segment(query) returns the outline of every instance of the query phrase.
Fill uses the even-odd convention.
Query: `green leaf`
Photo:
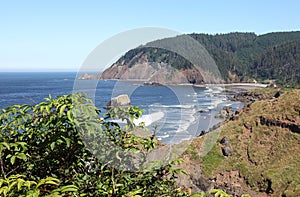
[[[37,184],[36,187],[37,188],[38,188],[43,185],[45,184],[45,179],[40,180]]]
[[[37,183],[33,181],[25,181],[23,185],[24,186],[28,188],[29,191],[32,185],[36,185]]]
[[[26,148],[27,144],[28,143],[22,142],[18,142],[19,146],[20,144],[24,150],[27,150],[27,146]]]
[[[67,145],[67,147],[70,147],[70,142],[71,140],[70,139],[63,136],[61,136],[65,141]]]
[[[140,189],[135,191],[130,192],[123,196],[134,197],[141,197],[141,196],[137,194],[142,194],[142,190],[144,189]]]
[[[9,191],[13,189],[12,188],[16,185],[17,185],[17,181],[12,182],[9,186],[9,190],[8,188]]]
[[[50,113],[50,106],[48,105],[49,106],[45,106],[46,112],[49,113]]]
[[[74,121],[74,120],[72,116],[72,111],[70,109],[67,113],[67,116],[70,122],[73,123]]]
[[[7,160],[9,158],[13,155],[10,154],[9,153],[6,157]]]
[[[59,180],[51,177],[46,178],[48,179],[44,179],[40,180],[36,186],[36,188],[38,188],[43,185],[56,185],[57,186],[59,184],[57,180]]]
[[[1,144],[5,146],[9,151],[10,149],[10,147],[8,143],[6,142],[2,142]]]
[[[26,197],[39,197],[40,195],[40,191],[36,189],[35,190],[31,190],[27,192],[26,193]]]
[[[203,192],[199,193],[196,193],[189,196],[191,197],[204,197],[207,195]]]
[[[17,158],[21,159],[25,161],[27,160],[27,156],[23,153],[18,153],[17,156]]]
[[[74,192],[78,191],[78,188],[76,186],[72,185],[66,185],[68,186],[64,186],[60,188],[61,192],[63,193],[70,192]]]
[[[63,196],[57,193],[59,192],[53,192],[50,194],[43,197],[61,197]]]
[[[0,194],[2,194],[3,193],[5,197],[7,193],[9,188],[7,187],[9,186],[3,186],[5,187],[1,187],[0,190]]]
[[[14,165],[16,157],[17,156],[12,156],[10,159],[11,164]]]
[[[58,144],[60,144],[64,142],[60,139],[59,139],[55,142]]]
[[[50,145],[51,150],[54,150],[55,146],[55,142],[52,142]]]
[[[22,187],[24,182],[26,182],[22,179],[18,179],[18,186],[17,184],[18,191],[20,191]]]
[[[52,177],[48,177],[44,180],[47,182],[48,181],[53,181],[57,183],[58,185],[60,181],[60,180],[56,178]]]
[[[56,185],[58,185],[58,183],[52,180],[48,180],[50,181],[46,181],[45,184]]]
[[[62,105],[60,108],[59,114],[62,115],[64,113],[65,109],[67,106],[68,105]]]

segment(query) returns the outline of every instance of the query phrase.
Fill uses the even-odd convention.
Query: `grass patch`
[[[243,134],[243,130],[241,129],[237,129],[236,132],[240,134]]]
[[[220,165],[224,158],[221,154],[217,146],[218,145],[214,145],[210,151],[202,158],[203,164],[203,169],[202,169],[204,174],[207,175],[211,175],[214,169],[215,169]]]
[[[197,148],[194,147],[193,144],[191,144],[184,153],[184,155],[188,155],[190,159],[195,160],[193,161],[198,161],[202,160],[200,158],[199,152],[198,154]]]
[[[222,172],[234,170],[238,170],[241,176],[252,190],[264,192],[270,187],[273,191],[272,196],[300,196],[300,158],[299,145],[300,137],[299,133],[292,132],[289,128],[284,128],[277,125],[272,125],[262,124],[259,118],[263,117],[272,121],[277,121],[289,124],[300,125],[300,120],[299,116],[300,110],[300,90],[287,90],[278,98],[272,98],[277,89],[264,89],[259,92],[264,93],[266,97],[272,97],[264,100],[253,103],[248,110],[240,114],[239,118],[233,121],[226,122],[222,127],[220,133],[216,132],[209,133],[193,141],[193,146],[187,151],[191,158],[202,166],[203,175],[207,177],[213,177]],[[231,157],[225,158],[220,151],[219,141],[225,136],[230,139],[230,145],[234,151]],[[203,151],[204,154],[199,156]],[[267,183],[268,179],[271,184]]]

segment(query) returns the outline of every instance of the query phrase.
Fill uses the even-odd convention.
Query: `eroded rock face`
[[[232,155],[233,151],[231,147],[229,146],[224,146],[226,147],[222,147],[222,152],[224,156],[228,156],[227,157]]]
[[[231,195],[236,196],[242,196],[242,194],[251,194],[251,196],[258,196],[253,192],[249,189],[249,188],[245,186],[245,181],[240,175],[239,171],[235,170],[231,170],[233,171],[228,171],[217,174],[213,179],[214,184],[214,188],[217,188],[225,190],[225,191]]]
[[[186,174],[180,174],[176,175],[179,176],[175,179],[178,186],[180,187],[187,188],[191,188],[191,193],[194,193],[204,191],[208,191],[213,188],[213,183],[208,179],[204,177],[202,173],[202,169],[201,165],[193,163],[187,158],[185,158],[185,163],[182,164],[178,167],[183,169],[188,173]]]
[[[220,142],[220,143],[225,145],[230,143],[230,139],[226,136],[222,138]]]
[[[199,84],[204,83],[204,79],[200,71],[195,67],[187,69],[181,70],[176,69],[170,65],[163,63],[150,63],[146,61],[144,62],[140,62],[130,67],[127,65],[118,65],[116,64],[111,67],[107,69],[100,75],[99,79],[111,79],[134,80],[139,80],[147,82],[157,82],[165,85],[170,84]]]
[[[222,146],[222,154],[227,157],[231,156],[233,153],[233,149],[230,143],[230,141],[229,137],[226,136],[222,138],[220,142],[220,143]]]
[[[260,123],[263,125],[271,126],[275,126],[283,128],[288,128],[291,132],[300,133],[300,125],[294,122],[288,121],[287,120],[283,121],[273,119],[269,119],[262,116],[260,116]]]
[[[109,101],[105,108],[108,109],[110,109],[114,107],[127,106],[129,106],[131,102],[129,96],[127,94],[124,94],[120,95],[111,99],[111,101]]]

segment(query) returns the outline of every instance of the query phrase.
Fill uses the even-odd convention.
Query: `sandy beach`
[[[216,87],[233,88],[239,88],[248,90],[249,89],[264,88],[268,86],[267,84],[253,83],[229,83],[227,84],[208,84],[194,85],[194,87],[209,87],[207,88]]]

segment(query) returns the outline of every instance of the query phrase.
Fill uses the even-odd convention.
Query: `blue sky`
[[[225,33],[238,31],[247,32],[253,32],[260,34],[276,31],[283,31],[300,30],[300,16],[299,11],[300,1],[294,0],[277,1],[273,0],[232,1],[228,0],[221,1],[205,0],[130,0],[91,1],[67,0],[63,1],[55,0],[47,1],[19,0],[1,1],[0,3],[0,71],[77,71],[90,52],[100,43],[114,35],[127,30],[144,27],[159,27],[171,29],[183,33]]]

